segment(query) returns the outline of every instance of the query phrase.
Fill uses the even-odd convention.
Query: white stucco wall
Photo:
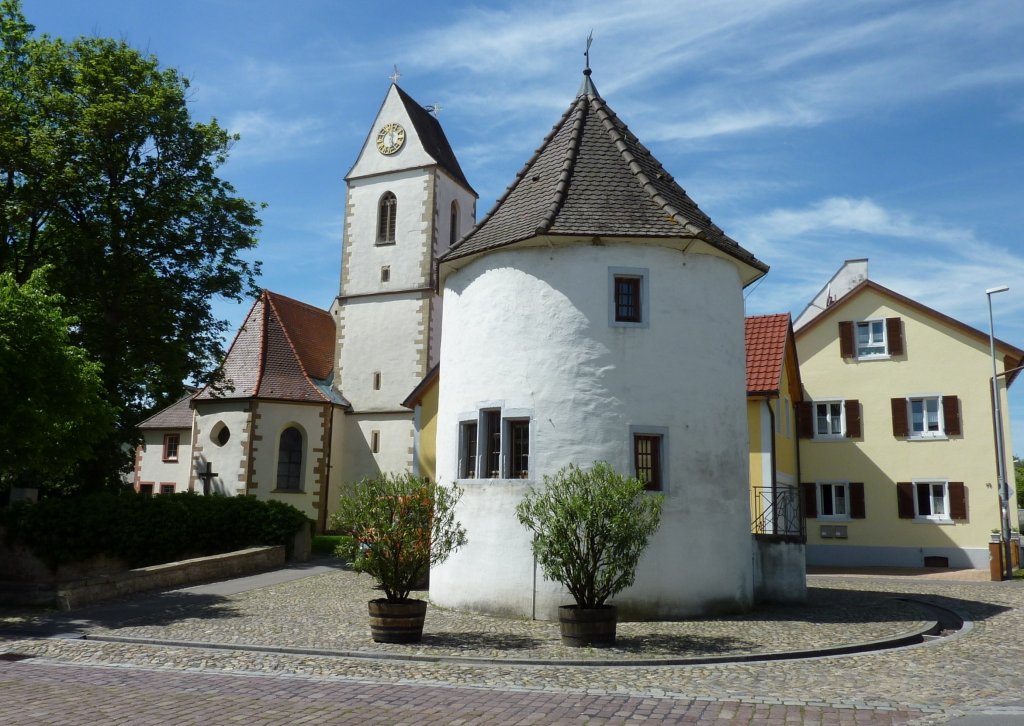
[[[249,401],[224,399],[220,401],[203,401],[197,405],[194,428],[195,446],[191,475],[196,469],[197,462],[201,466],[207,462],[212,463],[212,469],[217,475],[211,482],[211,492],[231,496],[245,493],[244,483],[247,470],[247,445],[250,434]],[[213,433],[222,422],[229,431],[228,441],[222,446],[211,438]],[[197,478],[194,485],[197,492],[203,494],[203,482]]]
[[[248,493],[261,499],[282,501],[294,506],[315,521],[318,513],[317,504],[320,494],[320,486],[317,480],[315,468],[322,446],[324,421],[323,406],[259,401],[257,411],[259,417],[254,430],[260,438],[254,442],[252,449],[253,465],[252,483]],[[303,453],[300,491],[295,491],[277,489],[277,472],[281,434],[287,427],[296,426],[303,435]]]
[[[413,412],[408,410],[408,414],[378,414],[368,413],[341,416],[342,442],[339,456],[336,452],[334,459],[338,474],[338,484],[343,484],[357,481],[365,476],[374,476],[382,472],[399,473],[413,470],[414,441]],[[379,433],[379,450],[376,454],[370,450],[374,431]],[[330,509],[336,508],[336,503],[330,503]]]
[[[457,478],[459,417],[482,406],[531,412],[531,475],[537,481],[571,462],[584,466],[605,459],[620,471],[632,472],[631,426],[663,427],[666,431],[666,496],[662,525],[640,565],[635,585],[615,599],[624,618],[669,618],[749,607],[752,601],[752,562],[749,509],[742,295],[739,274],[730,261],[653,246],[607,242],[604,246],[540,247],[501,250],[469,263],[445,279],[440,400],[437,441],[438,478],[446,482]],[[431,599],[443,606],[550,618],[567,599],[535,572],[527,532],[515,519],[513,509],[529,481],[461,480],[466,492],[458,514],[468,530],[469,545],[431,573]],[[608,270],[619,266],[647,270],[650,305],[648,327],[616,327],[609,324]]]

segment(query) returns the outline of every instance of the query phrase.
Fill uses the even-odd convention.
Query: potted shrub
[[[403,474],[386,474],[364,479],[348,488],[331,520],[331,527],[345,534],[335,553],[347,559],[355,571],[371,574],[386,597],[369,601],[372,638],[378,642],[402,643],[417,642],[421,639],[427,602],[409,597],[410,593],[427,575],[431,566],[439,564],[467,541],[465,530],[455,518],[454,510],[462,492],[456,487],[447,487],[407,473]]]
[[[518,520],[534,533],[533,552],[543,569],[545,578],[562,583],[574,598],[576,604],[559,607],[559,617],[563,644],[574,646],[608,646],[614,644],[618,610],[605,602],[633,583],[637,565],[650,537],[659,526],[663,496],[645,491],[643,483],[635,478],[620,475],[607,463],[597,462],[587,471],[571,464],[552,477],[545,476],[543,489],[531,488],[517,507]]]

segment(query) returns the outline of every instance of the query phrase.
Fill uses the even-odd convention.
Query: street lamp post
[[[990,354],[992,366],[992,390],[995,431],[995,444],[997,460],[997,471],[1002,520],[1002,534],[1004,554],[1004,579],[1012,579],[1013,569],[1011,556],[1009,490],[1006,472],[1002,420],[998,384],[992,304],[992,295],[1007,291],[1009,286],[997,286],[986,290],[988,305],[989,321]]]

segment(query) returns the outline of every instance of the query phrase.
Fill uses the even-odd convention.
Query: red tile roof
[[[195,400],[254,398],[324,402],[332,400],[315,384],[330,377],[333,364],[335,325],[328,312],[276,293],[264,290],[251,309],[230,347],[222,368],[223,374],[222,390],[214,390],[209,384],[196,396]]]
[[[748,394],[779,392],[786,352],[786,343],[790,328],[790,315],[786,313],[745,317],[746,368],[746,385]]]

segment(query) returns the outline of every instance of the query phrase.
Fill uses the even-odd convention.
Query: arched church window
[[[378,230],[377,240],[378,244],[383,244],[394,243],[396,239],[396,228],[397,200],[395,195],[391,192],[385,192],[380,199],[379,209]]]
[[[450,213],[450,233],[449,246],[453,245],[459,237],[458,232],[459,209],[458,202],[453,200],[451,204]]]
[[[285,490],[299,491],[302,465],[303,436],[297,427],[292,426],[285,429],[280,436],[276,489]]]

